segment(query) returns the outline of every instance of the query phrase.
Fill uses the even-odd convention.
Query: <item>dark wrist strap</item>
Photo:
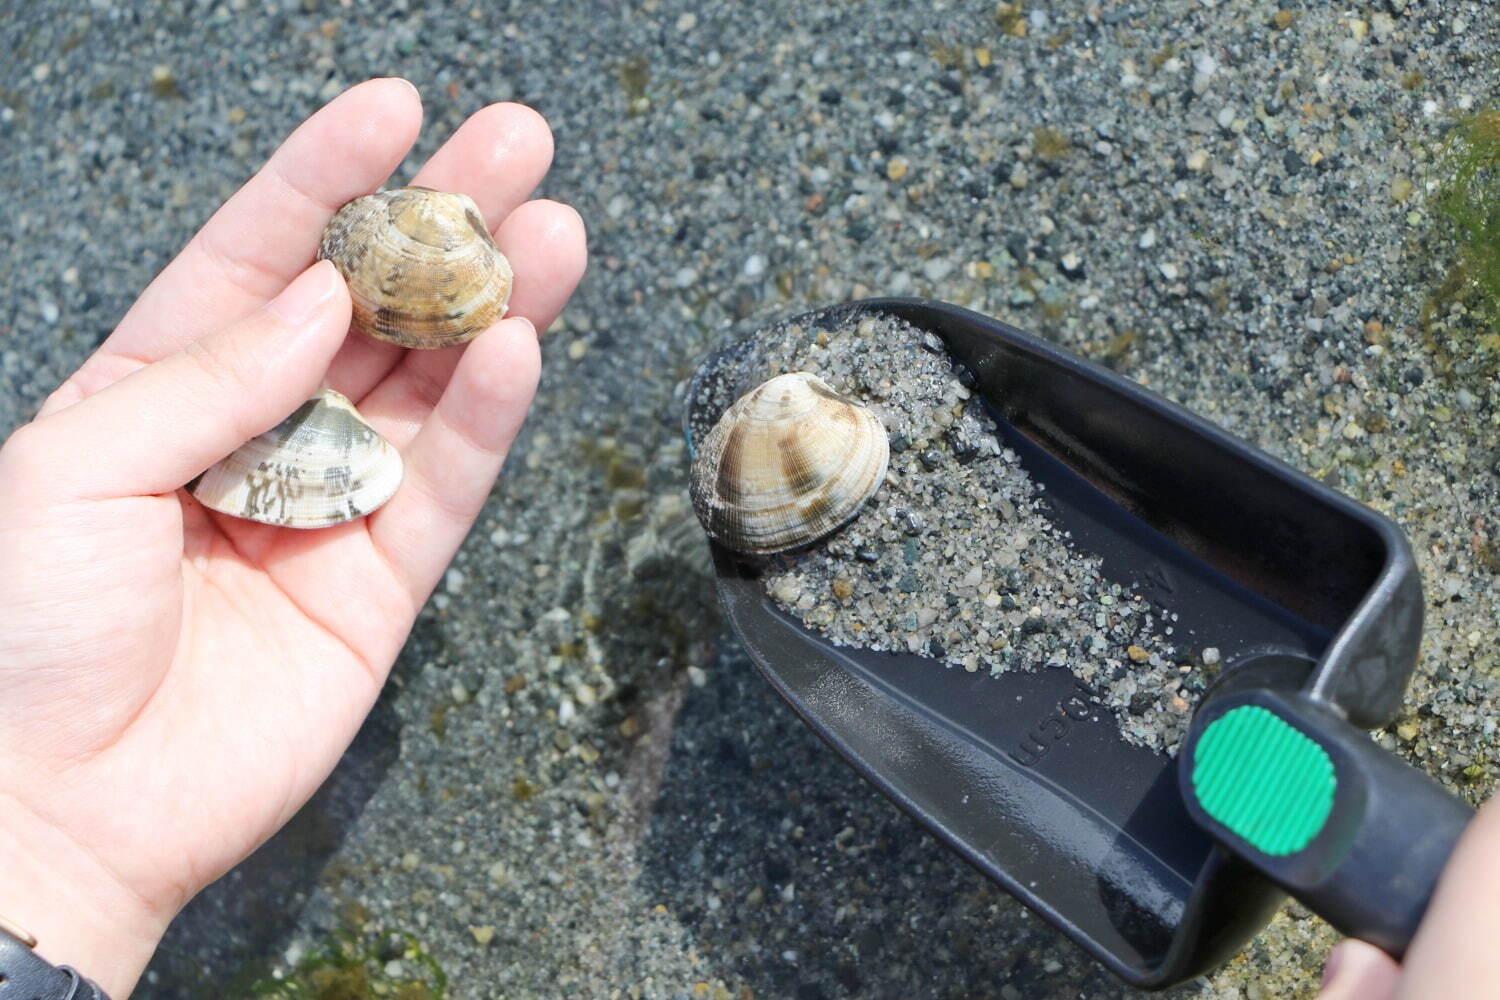
[[[67,966],[55,967],[36,954],[34,938],[0,918],[0,1000],[110,1000],[102,989]]]

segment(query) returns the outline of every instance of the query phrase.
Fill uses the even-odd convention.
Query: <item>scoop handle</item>
[[[1249,862],[1344,934],[1373,943],[1398,960],[1403,956],[1429,904],[1442,871],[1474,810],[1431,778],[1385,750],[1330,709],[1306,696],[1262,689],[1226,695],[1200,709],[1179,759],[1179,784],[1189,812],[1223,847]]]

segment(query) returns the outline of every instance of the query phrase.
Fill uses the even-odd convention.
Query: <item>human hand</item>
[[[1402,964],[1398,964],[1382,951],[1362,941],[1347,939],[1331,951],[1318,1000],[1488,1000],[1500,995],[1500,851],[1500,802],[1500,798],[1483,808],[1466,829],[1445,869],[1433,898]],[[1423,818],[1415,816],[1412,823],[1420,824]]]
[[[75,966],[120,1000],[129,993],[170,920],[187,900],[282,826],[327,776],[369,711],[420,609],[480,510],[532,400],[539,372],[538,336],[562,309],[585,269],[584,229],[572,208],[529,197],[551,165],[552,137],[540,115],[517,105],[492,105],[471,116],[412,182],[472,196],[516,270],[509,317],[464,347],[412,353],[348,332],[349,294],[331,264],[311,264],[324,226],[341,205],[380,186],[402,161],[421,127],[420,98],[408,83],[388,78],[353,87],[305,122],[152,283],[101,347],[0,450],[0,784],[0,913],[38,936],[43,958]],[[324,382],[353,399],[369,422],[404,453],[405,481],[392,501],[369,517],[318,531],[298,531],[229,518],[206,510],[179,488],[216,460],[286,417]]]

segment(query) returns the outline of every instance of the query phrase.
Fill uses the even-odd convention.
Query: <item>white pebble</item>
[[[759,254],[754,254],[747,258],[743,266],[743,274],[747,277],[756,277],[760,275],[764,272],[766,263],[764,257]]]
[[[40,308],[41,316],[44,322],[50,325],[56,323],[60,316],[60,312],[59,308],[55,303],[48,300],[43,300],[40,304]]]
[[[462,593],[466,581],[466,577],[463,571],[457,568],[450,568],[445,575],[445,589],[450,593],[456,595]]]
[[[1206,647],[1202,653],[1202,660],[1205,666],[1213,666],[1219,664],[1221,660],[1221,651],[1216,647]]]
[[[688,288],[695,284],[698,278],[698,273],[693,267],[683,267],[677,271],[674,277],[674,284],[679,288]]]
[[[1157,235],[1154,228],[1148,228],[1140,237],[1137,242],[1138,249],[1151,249],[1156,245],[1157,239]]]
[[[1173,263],[1167,262],[1160,265],[1159,270],[1163,277],[1170,281],[1178,279],[1179,273],[1179,269]]]
[[[941,281],[954,269],[952,261],[941,258],[934,258],[924,262],[923,271],[928,280],[936,282]]]

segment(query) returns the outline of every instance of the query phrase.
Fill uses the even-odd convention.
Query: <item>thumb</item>
[[[87,456],[85,461],[53,462],[52,488],[70,497],[98,499],[164,493],[177,489],[249,439],[273,427],[314,394],[349,328],[350,304],[347,289],[331,263],[322,260],[298,276],[281,294],[250,316],[136,372],[83,401],[36,422],[31,431],[34,442],[52,456]]]
[[[1394,1000],[1401,973],[1400,967],[1385,953],[1372,945],[1356,939],[1348,939],[1339,943],[1331,952],[1325,966],[1323,985],[1317,1000]]]

